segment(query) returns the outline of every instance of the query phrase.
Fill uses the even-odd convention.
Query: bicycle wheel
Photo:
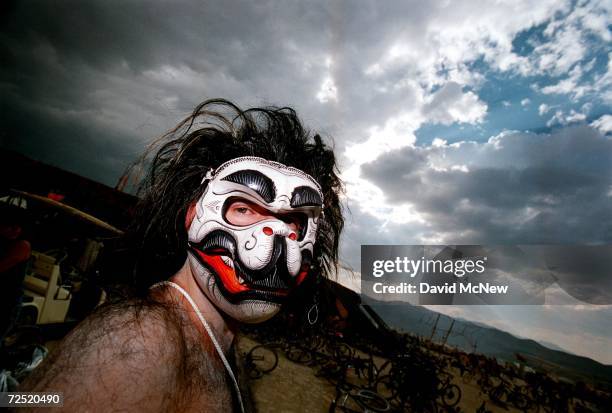
[[[257,379],[262,378],[263,374],[253,363],[249,363],[246,368],[250,379]]]
[[[336,343],[331,346],[331,354],[335,356],[337,358],[352,358],[354,355],[353,349],[351,347],[344,343]]]
[[[505,406],[507,401],[507,394],[505,388],[500,385],[494,388],[493,388],[489,394],[489,398],[495,403],[499,405]]]
[[[454,384],[450,384],[445,387],[442,391],[442,400],[445,406],[449,407],[453,407],[457,405],[461,398],[461,390],[458,386]]]
[[[356,401],[368,411],[379,412],[386,412],[390,410],[390,406],[388,401],[384,398],[378,394],[372,391],[363,389],[364,390],[359,390],[357,394],[353,396]]]
[[[297,363],[303,364],[307,364],[311,363],[313,359],[313,355],[309,350],[305,350],[298,347],[292,347],[286,351],[286,355],[287,359]]]
[[[386,375],[378,378],[375,383],[374,388],[378,394],[385,398],[387,400],[395,399],[398,393],[397,384],[390,375]]]
[[[259,345],[252,348],[247,355],[247,362],[252,363],[254,367],[262,373],[268,373],[276,368],[278,364],[278,356],[276,352],[268,346],[264,345]]]
[[[524,411],[528,410],[529,406],[529,401],[526,396],[517,391],[514,392],[509,395],[509,399],[514,406],[518,409]]]

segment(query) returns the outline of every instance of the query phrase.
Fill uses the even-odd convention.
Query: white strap
[[[208,169],[204,177],[202,178],[201,183],[202,184],[207,181],[211,181],[213,179],[214,175],[214,171],[211,167],[210,169]]]
[[[241,412],[245,412],[241,394],[237,381],[229,363],[222,350],[211,328],[190,295],[179,285],[170,281],[164,281],[156,283],[149,288],[154,288],[163,285],[168,285],[179,291],[188,301],[194,310],[209,336],[216,350],[233,382],[239,403]]]

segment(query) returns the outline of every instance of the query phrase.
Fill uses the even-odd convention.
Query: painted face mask
[[[222,311],[238,321],[253,323],[265,321],[277,313],[291,291],[304,280],[310,269],[319,218],[323,207],[323,196],[319,184],[309,175],[298,169],[256,157],[242,157],[228,161],[207,176],[206,190],[196,205],[196,213],[188,231],[190,253],[188,260],[197,282],[209,299]]]

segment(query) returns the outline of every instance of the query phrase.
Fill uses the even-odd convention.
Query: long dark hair
[[[314,250],[313,272],[330,279],[337,269],[339,239],[344,223],[339,196],[343,189],[332,148],[323,142],[320,136],[305,129],[294,110],[287,107],[266,107],[243,110],[225,99],[212,99],[199,104],[191,114],[155,143],[135,165],[148,165],[148,172],[138,188],[139,201],[133,223],[129,229],[127,239],[135,259],[133,270],[135,293],[144,295],[152,284],[171,277],[185,262],[187,251],[187,234],[185,219],[188,208],[201,197],[204,187],[200,184],[207,171],[231,159],[242,156],[257,156],[298,168],[314,177],[321,186],[324,194],[324,209]]]

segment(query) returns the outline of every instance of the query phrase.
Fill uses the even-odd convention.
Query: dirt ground
[[[331,403],[335,396],[335,387],[326,380],[315,376],[315,369],[290,361],[279,351],[279,363],[276,369],[260,378],[250,381],[250,387],[252,396],[257,412],[261,413],[284,412],[307,413],[328,412]],[[452,369],[455,378],[452,382],[461,388],[462,396],[459,406],[462,412],[471,413],[476,412],[483,400],[487,400],[485,408],[494,413],[511,413],[520,411],[511,407],[503,408],[493,404],[486,395],[480,393],[478,386],[472,383],[464,383],[460,377],[458,370]],[[238,345],[238,351],[245,356],[251,348],[259,343],[248,337],[241,336]],[[382,366],[382,360],[378,360]]]

